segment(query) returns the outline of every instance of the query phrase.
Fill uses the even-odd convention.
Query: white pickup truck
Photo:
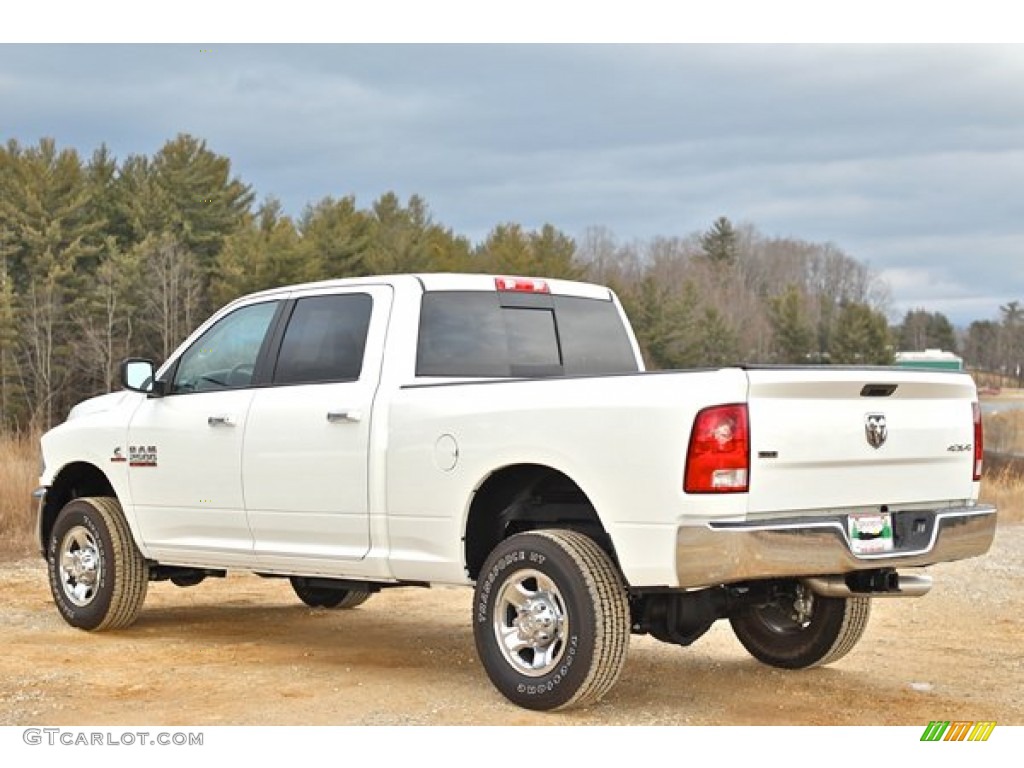
[[[266,291],[234,301],[197,329],[157,371],[149,360],[131,359],[121,366],[124,390],[85,401],[44,438],[38,533],[56,606],[69,624],[89,631],[125,627],[141,612],[149,580],[167,580],[185,587],[236,568],[290,580],[299,598],[313,607],[352,608],[387,586],[475,585],[472,620],[479,658],[496,688],[516,705],[543,710],[591,704],[611,689],[623,666],[631,632],[687,646],[723,617],[753,657],[781,668],[804,668],[834,661],[849,652],[864,631],[872,598],[923,595],[931,585],[920,566],[984,554],[994,538],[996,509],[978,503],[983,436],[975,387],[968,374],[843,367],[749,367],[646,373],[632,332],[613,292],[597,285],[542,279],[433,274],[339,280]]]

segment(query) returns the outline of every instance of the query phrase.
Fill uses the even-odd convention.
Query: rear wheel
[[[366,602],[372,594],[368,591],[317,586],[313,586],[308,578],[302,577],[290,577],[290,582],[294,591],[302,602],[311,607],[347,609],[353,608]]]
[[[105,497],[76,498],[63,507],[56,520],[48,543],[47,556],[50,587],[56,605],[61,615],[70,625],[87,630],[118,629],[133,623],[142,607],[148,588],[148,566],[136,546],[117,499]]]
[[[609,556],[591,539],[571,530],[543,530],[515,535],[500,543],[490,554],[478,578],[474,600],[474,633],[479,657],[494,686],[513,703],[534,710],[561,709],[595,703],[615,684],[625,662],[630,631],[628,601],[622,581]]]
[[[771,602],[750,606],[729,618],[734,632],[748,652],[763,663],[780,668],[796,669],[820,666],[836,661],[846,655],[860,639],[866,627],[870,612],[870,599],[862,597],[844,598],[829,598],[816,595],[801,584],[793,584],[777,592]]]

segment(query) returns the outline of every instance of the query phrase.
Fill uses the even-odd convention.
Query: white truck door
[[[272,361],[271,385],[256,391],[251,407],[244,442],[242,476],[249,523],[253,533],[258,562],[262,567],[329,572],[334,561],[364,558],[370,547],[368,461],[373,403],[379,380],[392,297],[391,286],[363,286],[294,294]]]
[[[280,301],[264,301],[243,306],[220,318],[187,349],[172,368],[166,396],[144,400],[134,415],[128,429],[128,471],[132,500],[143,539],[154,557],[171,564],[248,565],[252,559],[252,538],[245,515],[241,478],[241,448],[248,410],[253,395],[252,380],[260,352],[268,338],[268,332]]]

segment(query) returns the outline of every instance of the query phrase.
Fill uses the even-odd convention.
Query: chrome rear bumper
[[[987,505],[924,511],[893,512],[894,516],[906,515],[925,530],[915,537],[910,536],[892,552],[856,555],[852,552],[846,526],[846,515],[749,522],[708,522],[692,526],[680,526],[677,533],[676,568],[680,587],[700,587],[751,580],[840,574],[860,570],[922,566],[981,555],[988,551],[994,538],[996,523],[996,508]]]

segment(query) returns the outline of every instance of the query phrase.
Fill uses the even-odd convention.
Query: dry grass
[[[38,483],[39,465],[38,437],[34,435],[0,435],[0,552],[11,554],[27,554],[33,550],[35,504],[30,495]]]
[[[984,415],[984,429],[986,461],[981,490],[981,501],[994,504],[999,510],[1000,523],[1024,523],[1024,409],[1014,409]],[[1012,395],[1019,398],[1020,390],[1015,390]]]
[[[983,475],[980,497],[980,501],[993,504],[998,508],[998,519],[1000,524],[1011,523],[1024,523],[1024,476],[1019,468],[1011,467],[1005,467],[996,471]]]
[[[984,415],[984,443],[987,451],[1003,454],[1017,454],[1024,455],[1024,409],[1015,409]]]

